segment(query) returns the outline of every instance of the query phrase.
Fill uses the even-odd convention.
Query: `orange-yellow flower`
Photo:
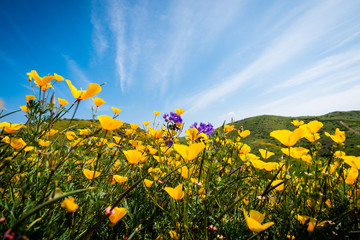
[[[98,178],[96,177],[100,176],[101,172],[89,170],[90,169],[84,169],[83,172],[86,178],[90,180],[94,178]]]
[[[123,124],[124,123],[120,120],[114,120],[112,117],[104,115],[102,115],[98,117],[98,118],[103,129],[107,131],[111,131],[115,129],[120,128]]]
[[[51,143],[51,141],[48,141],[40,139],[38,141],[39,145],[45,147],[50,145]]]
[[[122,183],[127,181],[129,179],[127,177],[123,177],[119,175],[114,175],[113,177],[115,181],[121,184]]]
[[[118,108],[112,107],[111,107],[114,113],[114,114],[118,114],[119,113],[123,111]]]
[[[37,84],[40,88],[46,85],[52,80],[54,79],[54,76],[44,76],[42,79],[35,70],[33,70],[29,73],[26,74],[28,75],[30,79],[34,79],[35,84]]]
[[[271,136],[275,138],[283,144],[288,147],[290,147],[296,144],[298,140],[302,138],[306,134],[306,130],[303,128],[298,128],[293,131],[293,132],[289,130],[276,130],[271,132],[270,135]]]
[[[20,106],[20,109],[25,112],[27,113],[29,109],[28,108],[25,104],[24,106]]]
[[[35,99],[36,97],[32,95],[26,95],[25,97],[28,104],[30,101],[36,100]]]
[[[295,127],[298,127],[304,124],[304,121],[294,120],[291,122]]]
[[[107,102],[105,101],[101,98],[93,98],[94,104],[98,107],[105,103]]]
[[[1,140],[3,141],[1,142],[5,142],[9,144],[15,149],[21,149],[25,147],[26,145],[26,144],[23,140],[22,138],[11,138],[11,139],[7,136]]]
[[[302,158],[302,156],[309,152],[309,150],[305,148],[301,147],[292,147],[288,148],[282,148],[281,151],[285,154],[289,156],[289,148],[290,150],[290,156],[296,159],[298,159]]]
[[[323,126],[323,123],[320,122],[316,120],[312,121],[300,127],[305,127],[310,134],[314,134],[318,132],[320,128],[324,127]]]
[[[55,73],[54,72],[54,77],[56,81],[63,81],[64,79],[65,78],[61,76]]]
[[[139,126],[139,125],[135,123],[131,123],[130,125],[131,129],[135,130],[140,127]]]
[[[58,98],[58,103],[59,101],[60,106],[64,106],[70,103],[68,101],[64,99]]]
[[[67,211],[71,213],[75,212],[78,208],[78,204],[75,203],[75,199],[71,197],[66,199],[61,203],[61,207],[66,208]]]
[[[275,223],[273,222],[268,222],[264,224],[260,224],[264,221],[265,215],[265,213],[263,214],[255,210],[250,210],[250,216],[248,216],[245,210],[246,209],[243,209],[243,213],[245,217],[245,222],[246,220],[247,225],[252,232],[260,232],[265,230],[270,227]]]
[[[331,135],[327,132],[325,132],[325,135],[329,137],[331,137],[332,140],[337,143],[343,143],[345,141],[346,137],[345,138],[345,133],[344,131],[340,131],[339,128],[336,128],[335,133],[334,135]]]
[[[147,126],[152,122],[144,121],[143,121],[143,123],[146,127]]]
[[[135,165],[144,157],[142,153],[143,152],[141,152],[137,150],[129,150],[127,151],[123,150],[123,152],[127,160],[130,164]]]
[[[101,90],[101,86],[98,84],[94,83],[90,83],[87,90],[77,90],[72,84],[70,80],[66,80],[67,83],[72,93],[72,94],[76,99],[81,100],[87,99],[92,97],[99,93]]]
[[[238,133],[241,138],[244,138],[250,135],[250,131],[248,130],[240,131],[239,129]]]
[[[259,149],[259,151],[263,159],[265,160],[272,156],[273,154],[274,156],[274,153],[263,149]]]
[[[1,123],[0,124],[0,129],[2,129],[6,132],[10,134],[14,133],[18,130],[27,126],[20,124],[12,124],[7,122],[3,122]]]
[[[205,148],[205,144],[201,142],[199,143],[195,143],[190,145],[190,146],[178,144],[174,144],[174,148],[183,158],[186,162],[190,161],[197,157],[198,154]]]
[[[111,223],[115,224],[116,223],[124,217],[127,213],[126,209],[124,208],[115,207],[113,210],[116,212],[114,213],[109,216],[109,221],[110,219]]]
[[[159,111],[154,111],[154,114],[157,116],[161,114]]]
[[[165,132],[161,129],[157,130],[152,130],[148,132],[150,133],[148,133],[151,139],[154,141],[162,137],[164,133]]]
[[[148,179],[144,179],[144,182],[147,188],[151,188],[150,187],[153,183],[154,182]]]
[[[182,190],[183,186],[183,184],[180,184],[174,188],[169,187],[165,187],[164,190],[175,200],[181,200],[184,196],[184,191]]]
[[[224,132],[227,133],[233,130],[234,129],[234,125],[224,125]]]
[[[184,113],[185,111],[185,110],[178,108],[176,108],[175,111],[178,115],[180,115]]]
[[[275,190],[280,191],[282,191],[284,188],[284,184],[283,182],[285,181],[281,180],[274,180],[271,184],[271,186],[275,186],[277,185],[279,186],[275,187]]]
[[[313,232],[315,228],[315,226],[320,227],[320,226],[324,226],[327,221],[323,221],[319,223],[317,223],[317,219],[310,217],[306,216],[296,215],[296,217],[303,225],[306,224],[308,225],[307,231],[309,232]]]

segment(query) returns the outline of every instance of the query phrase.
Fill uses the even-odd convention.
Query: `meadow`
[[[57,74],[40,77],[35,70],[27,73],[33,93],[24,97],[24,105],[20,107],[28,119],[24,124],[0,121],[0,195],[0,231],[6,239],[216,239],[360,239],[358,172],[360,168],[360,157],[345,150],[346,140],[345,131],[332,127],[328,128],[321,120],[288,119],[287,127],[271,131],[268,136],[273,142],[253,148],[246,140],[260,131],[255,125],[248,128],[247,124],[226,124],[216,129],[209,123],[195,123],[184,130],[183,109],[178,108],[169,113],[154,112],[153,122],[144,121],[141,127],[136,123],[127,124],[121,121],[121,110],[113,106],[113,116],[101,115],[97,117],[96,111],[107,100],[95,97],[101,90],[101,86],[92,82],[85,90],[79,90],[68,80]],[[76,111],[84,101],[94,101],[93,120],[76,121]],[[68,84],[69,90],[68,100],[55,98],[53,84]],[[0,118],[13,114],[1,109]],[[330,143],[328,148],[323,148],[322,139]],[[63,120],[64,114],[70,114],[72,119]],[[178,137],[185,132],[185,138]]]

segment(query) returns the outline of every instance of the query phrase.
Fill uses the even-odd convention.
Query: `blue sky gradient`
[[[319,115],[334,111],[360,110],[360,1],[355,0],[341,1],[336,0],[322,1],[289,1],[237,0],[215,1],[202,0],[192,1],[118,1],[112,0],[46,1],[4,0],[0,9],[0,27],[2,34],[0,41],[1,91],[0,97],[5,102],[6,113],[26,104],[25,95],[32,93],[28,83],[26,73],[36,69],[40,76],[56,73],[70,80],[78,88],[86,89],[89,83],[106,83],[98,96],[108,102],[98,108],[98,115],[113,115],[111,107],[122,108],[120,119],[126,122],[139,124],[143,121],[153,121],[153,109],[166,114],[178,107],[187,110],[183,115],[187,127],[194,122],[210,122],[217,127],[225,121],[236,120],[263,114],[273,114],[285,116]],[[55,85],[56,97],[65,98],[70,102],[74,100],[66,83],[58,81]],[[90,119],[93,101],[89,99],[81,102],[77,117]],[[25,122],[24,113],[20,112],[6,119],[16,122]]]

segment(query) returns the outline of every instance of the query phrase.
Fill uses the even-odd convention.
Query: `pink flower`
[[[11,240],[15,238],[15,233],[11,232],[12,230],[13,229],[9,229],[5,232],[4,237],[6,239],[10,239]]]
[[[111,215],[115,213],[115,211],[113,208],[111,211],[111,207],[107,207],[105,210],[105,211],[107,215]]]

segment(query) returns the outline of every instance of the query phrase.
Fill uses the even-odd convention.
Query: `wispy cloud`
[[[358,74],[358,71],[354,72],[348,70],[352,70],[352,68],[358,69],[360,62],[360,46],[354,46],[351,50],[344,53],[331,55],[320,60],[308,69],[302,69],[300,73],[281,83],[269,89],[266,94],[268,94],[274,91],[278,91],[287,88],[291,88],[296,87],[302,85],[306,83],[312,82],[326,78],[326,83],[332,82],[336,83],[339,79],[340,83],[344,79],[351,77],[351,75]],[[337,76],[336,79],[330,80],[335,77],[333,75]],[[342,76],[338,76],[340,73],[340,71]]]
[[[91,83],[88,78],[84,72],[79,66],[76,61],[73,60],[68,57],[69,56],[64,55],[64,57],[66,61],[68,67],[71,72],[72,72],[73,76],[70,77],[72,77],[72,81],[76,81],[80,80],[81,82],[81,84],[86,85],[86,86]]]
[[[97,1],[93,0],[95,1],[92,1],[91,22],[93,26],[93,34],[92,39],[94,48],[96,52],[98,58],[101,58],[104,54],[104,53],[109,47],[109,45],[107,37],[105,33],[106,30],[104,29],[106,25],[104,23],[102,16],[99,11],[103,9],[103,7],[101,4],[101,2]]]
[[[165,36],[158,44],[156,51],[161,50],[154,57],[154,61],[150,78],[151,82],[155,85],[160,87],[161,94],[168,90],[169,84],[178,83],[186,68],[193,60],[197,56],[214,48],[217,41],[221,36],[222,31],[241,13],[242,4],[237,1],[220,2],[214,1],[210,5],[208,1],[175,1],[167,7],[168,11],[165,13],[167,22],[166,27],[168,33]]]
[[[329,37],[329,35],[334,33],[334,26],[341,22],[351,8],[351,6],[342,4],[336,1],[319,2],[317,5],[311,5],[312,7],[302,14],[297,17],[289,26],[282,31],[281,35],[270,42],[262,54],[242,71],[229,77],[224,77],[225,81],[220,84],[211,87],[200,93],[195,96],[189,97],[188,101],[192,106],[189,111],[197,111],[206,107],[210,104],[222,98],[226,98],[230,94],[235,92],[241,86],[245,83],[258,84],[262,83],[266,74],[273,72],[277,70],[281,73],[281,67],[284,67],[290,61],[294,61],[299,60],[307,53],[315,50],[315,48],[320,46],[322,40]]]
[[[126,83],[126,76],[127,78],[125,67],[125,57],[127,49],[125,38],[126,31],[125,30],[126,25],[124,7],[122,2],[118,1],[107,1],[107,13],[110,19],[109,26],[114,36],[115,46],[115,63],[122,91],[124,91]]]

